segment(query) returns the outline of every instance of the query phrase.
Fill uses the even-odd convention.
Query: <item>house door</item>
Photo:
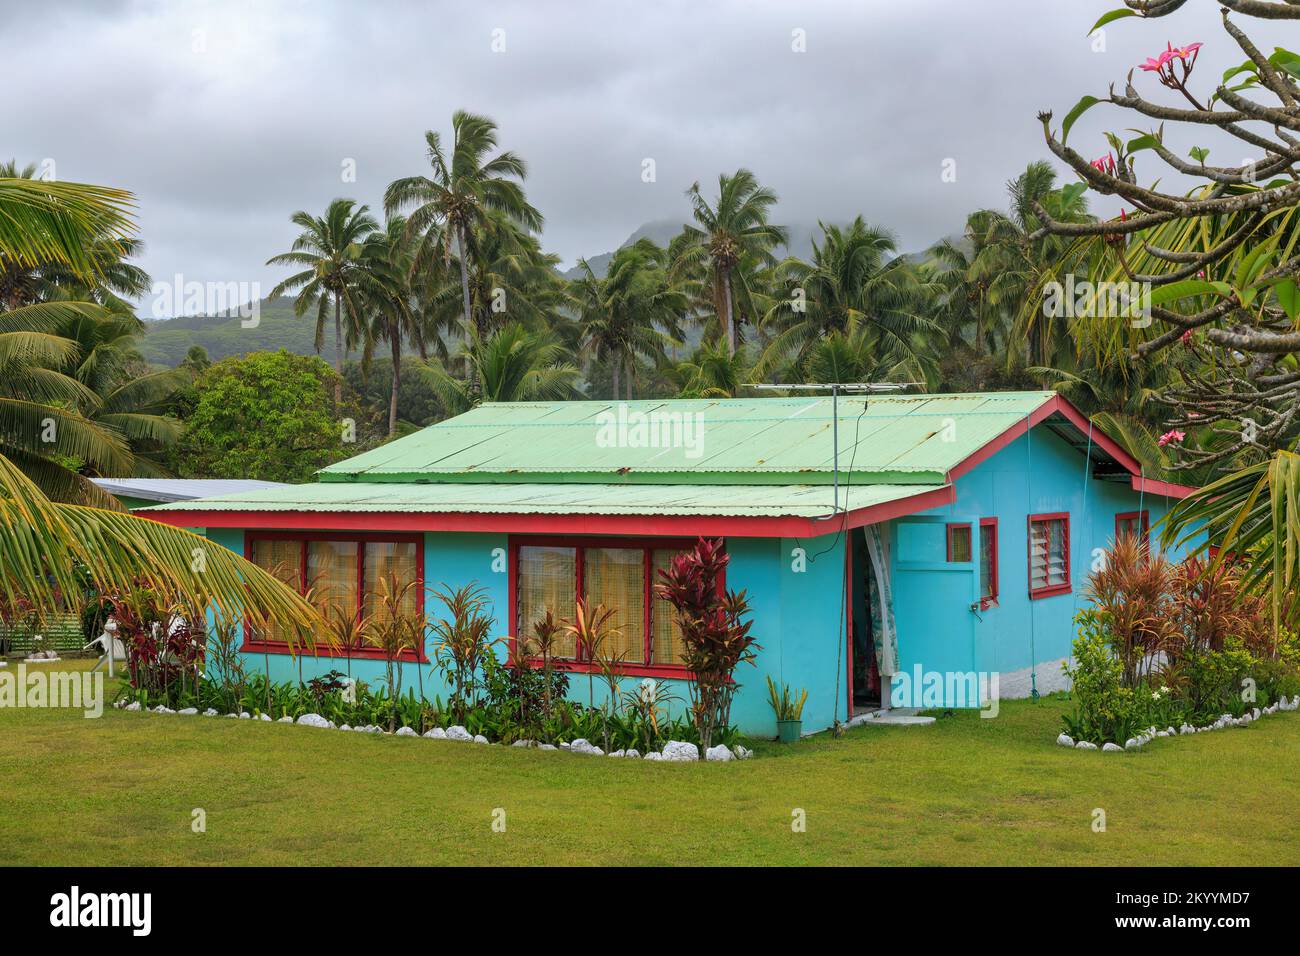
[[[976,640],[979,615],[978,517],[946,515],[933,517],[913,516],[894,521],[892,542],[893,592],[898,642],[899,666],[892,685],[891,702],[896,707],[948,708],[980,706]]]

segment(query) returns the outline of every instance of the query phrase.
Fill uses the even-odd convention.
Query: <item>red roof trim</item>
[[[141,511],[138,516],[181,527],[351,531],[450,531],[533,534],[666,536],[811,537],[881,522],[955,502],[955,489],[950,485],[825,519],[793,517],[634,515],[560,515],[473,513],[230,511]]]
[[[1022,420],[966,458],[948,472],[947,481],[953,482],[1007,446],[1053,414],[1061,414],[1075,426],[1081,434],[1088,435],[1091,428],[1092,443],[1102,449],[1133,475],[1140,477],[1142,469],[1141,464],[1067,400],[1058,395],[1046,401],[1029,415],[1027,420]]]
[[[1134,476],[1131,480],[1131,486],[1133,490],[1159,497],[1182,499],[1197,491],[1195,487]]]

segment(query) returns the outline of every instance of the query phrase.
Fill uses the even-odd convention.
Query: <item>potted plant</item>
[[[789,685],[781,684],[780,691],[769,675],[767,679],[770,701],[776,717],[777,739],[783,743],[793,743],[800,739],[802,724],[802,711],[808,696],[806,689],[801,689],[792,694]]]

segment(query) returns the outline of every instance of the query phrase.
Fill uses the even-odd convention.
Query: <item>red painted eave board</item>
[[[1142,470],[1141,464],[1066,399],[1058,395],[1046,401],[1025,420],[1019,422],[969,456],[949,471],[947,481],[953,482],[1006,447],[1029,430],[1054,414],[1060,414],[1072,423],[1082,436],[1091,435],[1091,441],[1117,461],[1136,478],[1140,478]]]
[[[1195,487],[1134,476],[1131,480],[1131,487],[1136,491],[1155,496],[1181,499],[1185,498],[1197,490]]]
[[[553,534],[632,535],[638,536],[715,535],[742,537],[812,537],[904,516],[954,502],[955,492],[951,485],[827,518],[787,517],[640,515],[561,515],[469,513],[234,511],[153,511],[137,514],[167,524],[186,527],[299,530],[444,531]]]

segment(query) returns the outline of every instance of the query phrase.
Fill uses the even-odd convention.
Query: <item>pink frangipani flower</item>
[[[1172,430],[1159,437],[1158,444],[1161,448],[1173,442],[1176,443],[1181,443],[1186,437],[1184,432],[1176,430]]]
[[[1103,174],[1115,175],[1116,165],[1113,154],[1109,153],[1107,155],[1094,160],[1089,164]]]
[[[1139,65],[1140,69],[1150,72],[1158,72],[1166,65],[1173,55],[1172,50],[1167,50],[1155,58],[1149,58],[1143,63]]]
[[[1157,73],[1162,84],[1177,89],[1188,77],[1195,63],[1199,50],[1203,44],[1199,42],[1195,42],[1175,49],[1171,43],[1167,43],[1167,49],[1154,58],[1149,58],[1138,66],[1144,71]],[[1182,64],[1182,79],[1176,77],[1173,70],[1173,65],[1176,60]]]

